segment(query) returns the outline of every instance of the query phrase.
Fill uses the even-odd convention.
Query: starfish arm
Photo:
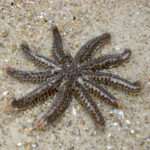
[[[130,58],[131,54],[131,50],[127,49],[126,49],[121,53],[109,55],[105,55],[99,58],[96,58],[87,62],[82,65],[83,68],[86,68],[94,70],[102,69],[106,69],[114,67],[118,67],[116,66],[120,65],[125,62]]]
[[[83,79],[85,82],[86,87],[88,88],[90,92],[96,96],[101,98],[106,102],[116,107],[120,107],[120,101],[116,98],[103,87],[94,81],[92,80],[83,78]]]
[[[53,39],[53,44],[52,53],[54,58],[57,62],[57,63],[61,64],[62,62],[63,64],[67,56],[64,52],[63,47],[62,39],[59,31],[57,27],[58,26],[54,26],[52,27]]]
[[[56,80],[51,80],[43,83],[38,87],[32,91],[30,92],[26,95],[20,98],[14,98],[11,103],[11,105],[13,108],[22,109],[26,109],[30,107],[35,105],[40,102],[44,102],[47,98],[49,96],[53,95],[56,91],[58,86],[59,86],[61,78],[60,79],[60,75],[59,78],[55,79]]]
[[[72,94],[72,87],[71,89],[72,83],[69,81],[66,82],[60,86],[56,95],[52,104],[49,109],[38,118],[35,122],[35,128],[44,128],[47,124],[51,123],[59,118],[65,111],[68,107],[72,99],[71,92]]]
[[[76,55],[75,58],[77,62],[82,62],[88,59],[90,59],[94,52],[96,50],[103,47],[104,45],[110,42],[111,37],[109,33],[105,33],[92,39],[85,43],[80,49]]]
[[[85,108],[89,113],[92,117],[96,124],[97,125],[105,125],[105,121],[95,102],[94,102],[86,89],[78,82],[76,82],[75,89],[75,94],[81,99],[78,99],[82,106],[83,105]]]
[[[54,72],[53,70],[39,71],[29,71],[19,70],[12,67],[7,67],[6,70],[7,74],[10,75],[10,76],[15,78],[21,81],[33,82],[34,83],[39,83],[43,82],[52,77],[57,73],[59,72]]]
[[[124,90],[130,93],[136,93],[140,92],[141,88],[140,82],[136,81],[137,82],[131,82],[125,79],[120,77],[120,76],[114,74],[101,71],[97,71],[93,77],[93,79],[95,79],[99,81],[104,84],[116,87],[117,88]]]
[[[25,55],[28,59],[32,61],[36,64],[40,66],[46,67],[47,68],[48,67],[53,68],[57,68],[57,66],[56,62],[52,61],[54,60],[49,59],[44,56],[42,56],[38,54],[37,54],[32,51],[31,50],[26,42],[23,42],[20,47],[21,47],[22,50]]]

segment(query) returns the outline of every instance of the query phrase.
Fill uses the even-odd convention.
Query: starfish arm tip
[[[22,43],[20,45],[21,50],[25,51],[29,51],[29,46],[27,42],[26,41],[22,41]]]
[[[121,59],[124,60],[128,60],[130,58],[131,54],[131,50],[127,48],[126,48],[121,55]]]
[[[10,75],[14,73],[15,69],[12,67],[8,65],[5,67],[5,69],[6,73]]]

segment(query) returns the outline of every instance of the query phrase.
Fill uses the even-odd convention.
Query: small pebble
[[[43,12],[41,12],[40,15],[37,16],[37,18],[42,19],[46,17],[47,15],[47,13]]]
[[[4,59],[4,62],[7,63],[8,61],[8,59]]]
[[[35,143],[33,145],[32,143],[32,148],[36,149],[35,148],[39,146]]]
[[[23,145],[20,141],[18,144],[17,142],[17,146],[20,147]]]
[[[118,119],[123,120],[124,118],[124,112],[121,110],[115,109],[111,111],[110,114],[114,114],[117,115]]]
[[[73,106],[72,111],[72,113],[75,117],[77,114],[77,112],[75,108]]]
[[[116,122],[115,122],[111,125],[116,126],[120,125]]]
[[[108,145],[107,148],[107,150],[112,150],[112,146],[110,145]]]
[[[108,138],[112,137],[112,134],[110,133],[109,132],[107,136]]]
[[[6,38],[9,34],[9,33],[6,29],[4,32],[3,30],[0,34],[0,37]]]
[[[131,129],[130,132],[132,134],[136,133],[135,132],[135,130]]]
[[[2,94],[2,96],[4,96],[8,95],[9,92],[8,91],[4,91]]]
[[[130,120],[126,120],[126,124],[129,125],[131,124]]]

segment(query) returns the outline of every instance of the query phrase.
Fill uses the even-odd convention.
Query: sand
[[[60,0],[0,0],[0,109],[0,150],[150,150],[150,145],[150,69],[150,0]],[[57,121],[51,125],[45,131],[31,131],[32,125],[37,116],[46,110],[53,100],[53,97],[50,97],[47,103],[38,106],[26,111],[6,113],[4,110],[6,101],[11,99],[12,95],[18,97],[23,95],[34,89],[37,85],[26,83],[22,83],[6,75],[4,68],[8,65],[21,69],[32,70],[37,69],[31,62],[25,59],[19,47],[22,41],[27,41],[35,51],[49,57],[51,56],[52,37],[51,28],[55,23],[59,28],[63,37],[64,43],[65,51],[75,55],[79,48],[88,40],[105,32],[111,33],[112,37],[111,45],[106,46],[101,54],[120,52],[125,48],[130,48],[132,51],[130,62],[112,70],[112,72],[120,75],[123,77],[133,81],[140,80],[143,86],[141,93],[137,96],[128,95],[123,92],[108,88],[112,93],[121,100],[123,104],[123,108],[118,110],[110,106],[95,98],[94,99],[97,103],[106,120],[105,133],[100,129],[96,129],[93,122],[87,112],[80,106],[76,100],[73,100],[70,106],[63,116]]]

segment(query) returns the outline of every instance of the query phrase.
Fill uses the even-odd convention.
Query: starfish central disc
[[[75,63],[71,63],[71,65],[68,65],[64,66],[65,71],[66,69],[65,74],[65,78],[73,81],[74,80],[75,80],[80,76],[80,72],[78,67]]]

